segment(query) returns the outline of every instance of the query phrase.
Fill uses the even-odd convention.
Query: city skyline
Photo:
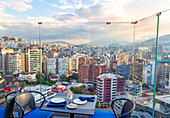
[[[10,111],[10,116],[15,118],[16,112],[13,106],[18,105],[22,112],[20,115],[20,109],[17,117],[42,117],[47,117],[46,110],[55,117],[61,114],[54,114],[51,112],[60,112],[64,115],[68,115],[72,118],[76,114],[83,116],[96,117],[96,112],[100,113],[100,117],[116,116],[115,111],[121,111],[120,117],[135,117],[148,118],[161,117],[169,118],[170,114],[170,31],[170,0],[75,0],[0,0],[0,93],[0,115],[6,117],[6,113]],[[40,108],[35,107],[25,114],[27,104],[29,107],[28,101],[35,102],[33,106],[37,104],[41,103]],[[118,100],[126,100],[126,102],[115,102]],[[37,93],[41,94],[43,97],[38,98]],[[68,110],[74,106],[76,110]],[[58,108],[49,108],[52,107],[63,107],[62,109]],[[5,109],[2,104],[7,103]],[[8,95],[13,99],[8,100]],[[19,101],[23,96],[23,101]],[[81,112],[83,108],[86,112]],[[61,98],[65,101],[60,102]],[[35,91],[36,95],[31,93]]]

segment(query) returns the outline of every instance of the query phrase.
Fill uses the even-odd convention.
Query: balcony
[[[131,10],[131,14],[137,14],[138,17],[129,16],[119,9],[119,5],[126,4],[122,2],[122,3],[115,4],[109,9],[110,4],[106,5],[105,1],[93,3],[93,5],[88,5],[82,6],[82,3],[75,6],[70,3],[60,2],[67,6],[52,5],[53,3],[49,3],[52,7],[56,7],[60,12],[49,18],[44,17],[34,18],[26,9],[38,9],[36,14],[41,17],[41,13],[39,12],[43,10],[36,5],[32,8],[27,0],[22,7],[16,6],[16,3],[12,5],[4,1],[0,3],[0,10],[2,21],[0,18],[0,98],[4,99],[5,94],[11,91],[17,91],[21,89],[24,91],[35,87],[37,90],[42,92],[43,85],[49,85],[51,91],[47,90],[45,94],[48,100],[54,95],[53,91],[59,93],[63,91],[56,89],[56,88],[60,87],[64,89],[68,89],[67,86],[71,86],[72,90],[83,95],[95,94],[97,93],[101,97],[97,96],[99,103],[102,96],[108,92],[113,94],[111,98],[127,98],[135,102],[136,106],[135,110],[132,114],[140,117],[143,113],[148,117],[148,115],[152,115],[156,117],[167,117],[170,113],[169,101],[170,89],[170,33],[169,35],[170,27],[170,13],[169,9],[155,14],[155,11],[149,12],[147,11],[148,9],[143,8],[141,12],[134,12],[140,8],[134,8]],[[104,108],[99,105],[100,108],[95,108],[105,111],[111,111],[111,107],[107,104],[107,108]],[[49,77],[56,74],[60,75],[56,81],[51,81]],[[54,66],[50,65],[48,70],[47,64],[52,57],[55,63]],[[68,117],[70,116],[60,113],[55,113],[55,117]],[[17,12],[15,17],[9,13],[13,13],[17,8],[19,11],[23,10],[23,12]],[[20,75],[26,75],[26,72],[30,74],[29,78],[20,78]],[[71,8],[74,8],[75,12],[74,14],[67,14]],[[101,81],[97,80],[101,75],[110,73],[108,77],[104,76],[101,77]],[[55,10],[45,11],[43,13],[54,13],[56,9]],[[42,5],[48,1],[40,0]],[[106,15],[106,19],[102,20],[101,17]],[[129,18],[137,19],[130,22]],[[21,19],[20,14],[27,19]],[[89,117],[85,116],[77,115],[76,117]],[[120,76],[124,78],[120,80],[117,79]],[[149,5],[151,9],[154,3]],[[113,7],[117,6],[116,9],[110,9]],[[16,55],[22,55],[18,58]],[[63,12],[68,12],[65,14],[61,13]],[[74,57],[76,61],[72,61]],[[37,100],[37,107],[39,104]],[[103,105],[106,104],[102,101]],[[7,11],[11,9],[13,11]],[[160,6],[164,3],[163,1]]]

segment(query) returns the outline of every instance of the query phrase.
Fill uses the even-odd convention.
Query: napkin
[[[66,100],[65,102],[59,103],[55,103],[49,102],[47,105],[47,107],[65,107],[66,103],[67,104]]]
[[[80,97],[78,98],[82,101],[85,101],[86,100],[90,102],[94,102],[95,101],[95,97]]]

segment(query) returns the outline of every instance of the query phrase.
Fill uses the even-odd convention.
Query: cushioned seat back
[[[129,101],[126,101],[123,106],[121,113],[122,114],[129,112],[133,107],[134,107],[133,102]],[[131,114],[130,112],[129,114],[128,114],[122,118],[129,118]]]
[[[13,117],[12,113],[13,114],[15,99],[15,97],[14,97],[10,99],[7,104],[5,109],[4,118],[8,118]]]
[[[18,101],[16,102],[20,104],[20,106],[22,106],[24,110],[24,114],[25,114],[32,110],[36,108],[35,101],[33,95],[30,93],[25,93],[18,95],[16,99]],[[20,110],[19,112],[21,112]]]

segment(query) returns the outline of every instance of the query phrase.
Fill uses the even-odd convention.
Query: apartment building
[[[64,76],[62,75],[66,76],[68,73],[68,58],[66,57],[62,58],[58,58],[58,72],[59,76]]]
[[[49,72],[54,73],[52,74],[56,74],[56,60],[57,62],[56,58],[47,58],[46,61],[46,69],[47,67],[46,71],[48,76]]]
[[[103,74],[98,76],[96,81],[97,85],[96,92],[97,97],[97,101],[99,105],[99,106],[103,104],[105,104],[110,105],[112,100],[114,100],[116,97],[117,96],[121,94],[123,94],[124,90],[124,77],[123,77],[119,75],[108,73],[107,74]]]
[[[42,50],[40,49],[28,49],[28,72],[35,72],[42,71],[42,58],[41,60]]]
[[[21,72],[25,71],[24,55],[24,53],[7,53],[6,56],[6,62],[5,60],[6,64],[5,72],[8,73],[14,73],[20,71]]]

